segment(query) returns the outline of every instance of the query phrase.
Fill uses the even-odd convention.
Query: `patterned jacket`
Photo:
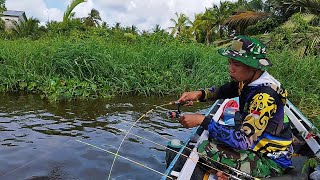
[[[218,88],[213,88],[202,90],[202,97],[198,100],[211,100],[238,97],[239,95],[240,109],[240,118],[241,124],[239,129],[231,126],[222,125],[213,120],[211,116],[206,116],[201,126],[208,130],[211,137],[223,142],[236,149],[249,150],[262,153],[272,159],[279,165],[284,168],[286,168],[292,165],[290,157],[292,153],[292,136],[288,119],[284,114],[284,108],[287,97],[287,91],[283,89],[280,83],[273,77],[269,73],[265,71],[258,79],[247,85],[233,81]]]

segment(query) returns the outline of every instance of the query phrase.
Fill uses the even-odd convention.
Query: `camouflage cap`
[[[266,47],[263,43],[256,39],[245,36],[238,36],[236,37],[235,37],[231,46],[226,48],[220,49],[218,49],[219,54],[226,57],[239,61],[244,64],[251,67],[258,69],[265,70],[269,67],[273,65],[271,63],[266,57]]]

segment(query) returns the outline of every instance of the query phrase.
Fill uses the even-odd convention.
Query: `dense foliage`
[[[109,97],[113,95],[130,94],[158,95],[175,94],[185,91],[213,85],[219,85],[228,80],[227,71],[227,65],[225,59],[216,53],[218,46],[225,46],[234,35],[245,34],[256,36],[268,44],[270,56],[275,66],[269,70],[284,84],[289,91],[291,100],[310,117],[319,117],[320,105],[319,85],[320,75],[320,26],[319,11],[315,8],[320,4],[319,0],[306,1],[304,0],[286,1],[282,4],[272,0],[266,1],[259,0],[231,2],[220,2],[219,6],[214,5],[202,13],[196,14],[192,23],[186,15],[176,12],[176,17],[171,20],[173,24],[170,34],[158,25],[154,27],[152,32],[140,31],[133,25],[129,27],[123,27],[118,23],[110,28],[106,22],[102,22],[98,11],[93,8],[85,18],[74,18],[73,9],[85,0],[75,0],[68,7],[62,22],[47,22],[46,26],[39,26],[39,20],[31,18],[8,31],[4,31],[4,25],[0,21],[0,44],[2,48],[0,52],[0,92],[14,91],[39,93],[45,98],[52,100],[84,98]],[[1,0],[0,7],[5,10],[4,0]]]
[[[6,10],[5,4],[5,0],[0,0],[0,12],[4,11],[5,10]]]
[[[3,48],[0,54],[0,90],[4,92],[9,91],[19,91],[39,93],[50,100],[99,97],[107,97],[111,95],[132,94],[158,95],[177,94],[183,91],[196,89],[212,85],[220,85],[228,80],[227,64],[225,59],[216,53],[216,47],[190,43],[181,43],[168,35],[154,34],[134,39],[125,36],[121,38],[110,34],[93,31],[89,34],[74,33],[69,37],[44,38],[34,41],[23,39],[12,41],[1,40],[0,44]],[[274,66],[270,71],[279,79],[290,92],[290,99],[304,108],[308,108],[308,114],[315,116],[319,115],[319,105],[320,101],[319,94],[320,60],[315,56],[308,56],[301,58],[291,51],[280,52],[272,50],[269,57],[273,60]]]

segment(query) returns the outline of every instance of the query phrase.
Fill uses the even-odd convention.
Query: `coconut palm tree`
[[[0,21],[0,32],[3,32],[5,29],[5,20],[4,22],[1,18]]]
[[[2,12],[6,10],[5,4],[5,0],[0,0],[0,18],[2,16]],[[0,20],[0,31],[4,31],[5,27],[5,23],[1,18]]]
[[[224,21],[224,24],[230,28],[236,30],[236,34],[244,34],[246,28],[251,25],[255,24],[270,17],[271,17],[272,14],[268,12],[271,8],[261,0],[253,0],[249,2],[243,1],[238,1],[236,4],[238,8],[235,11],[233,15],[228,18]]]
[[[110,26],[106,23],[108,22],[103,21],[100,27],[106,29],[110,28],[108,27]]]
[[[119,30],[123,29],[120,22],[116,22],[115,26],[111,28],[113,29],[111,30],[121,31]]]
[[[205,13],[196,15],[195,21],[193,23],[193,27],[196,38],[196,39],[199,38],[199,37],[203,30],[204,30],[205,36],[205,41],[208,45],[209,44],[212,42],[212,35],[215,31],[216,27],[216,21],[212,11],[212,9],[206,9]]]
[[[316,15],[320,15],[320,0],[271,0],[267,1],[270,2],[275,9],[282,12],[282,13],[286,13],[291,12],[291,15],[295,13],[300,12],[304,13],[305,12],[309,12]]]
[[[163,30],[159,24],[156,24],[153,29],[152,28],[153,33],[157,33],[162,31]]]
[[[192,24],[191,30],[192,29],[195,40],[200,43],[204,43],[205,41],[205,35],[206,37],[204,25],[201,24],[201,19],[203,15],[203,13],[198,13],[200,14],[195,14],[195,19],[193,23]]]
[[[63,22],[68,22],[73,16],[74,18],[75,13],[72,12],[76,6],[77,6],[82,3],[88,1],[86,0],[72,0],[71,4],[69,5],[68,5],[63,17]]]
[[[177,19],[178,20],[176,20],[172,18],[169,20],[174,23],[174,26],[173,27],[169,27],[169,29],[172,29],[171,34],[175,36],[181,36],[181,34],[185,31],[186,33],[186,29],[187,29],[191,26],[191,22],[187,16],[185,14],[181,13],[179,14],[176,12],[175,14]]]
[[[6,10],[5,4],[5,0],[0,0],[0,13],[1,13]],[[1,16],[1,15],[0,14],[0,16]]]
[[[226,20],[224,23],[228,26],[232,28],[237,30],[237,34],[244,34],[245,29],[249,26],[257,23],[258,22],[263,20],[266,19],[272,15],[269,13],[260,12],[250,11],[245,11],[243,12],[237,12]]]
[[[318,26],[312,26],[312,21],[320,17],[317,16],[317,15],[309,13],[297,13],[290,17],[289,20],[284,23],[279,27],[280,29],[285,31],[287,37],[290,36],[291,45],[296,51],[298,55],[302,56],[307,54],[311,54],[318,55],[320,54],[320,27]]]
[[[139,30],[138,29],[135,25],[131,25],[133,26],[128,26],[124,28],[124,31],[128,33],[137,34],[138,34]]]
[[[30,18],[23,22],[19,23],[19,24],[15,21],[12,22],[16,25],[15,26],[12,30],[13,34],[14,34],[18,37],[36,37],[39,29],[39,25],[40,21],[38,19],[34,18]]]
[[[224,37],[225,23],[224,23],[227,18],[231,15],[235,8],[235,4],[227,1],[223,2],[220,1],[220,5],[218,6],[214,4],[212,8],[212,12],[215,20],[216,22],[216,26],[218,30],[219,34],[219,37],[222,38]]]
[[[99,11],[95,9],[91,9],[90,14],[89,12],[88,17],[84,18],[84,22],[86,26],[95,27],[98,25],[99,25],[99,19],[100,21],[103,19],[101,19]]]

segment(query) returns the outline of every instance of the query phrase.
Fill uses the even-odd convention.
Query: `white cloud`
[[[175,17],[175,12],[181,13],[185,13],[191,19],[193,19],[195,13],[205,12],[205,7],[210,7],[215,2],[216,4],[220,0],[188,0],[187,2],[184,0],[121,0],[115,1],[107,0],[95,0],[94,7],[101,12],[104,12],[104,14],[101,13],[102,19],[113,26],[116,22],[120,22],[122,25],[127,26],[135,25],[141,30],[149,30],[153,28],[158,23],[162,28],[166,28],[172,25],[170,19]]]
[[[38,19],[42,22],[46,22],[49,20],[55,20],[59,21],[62,20],[63,14],[63,10],[62,10],[55,8],[48,8],[44,1],[42,0],[30,0],[26,1],[16,0],[6,0],[6,6],[8,10],[12,10],[25,11],[28,18],[29,17],[33,17]]]
[[[204,12],[206,7],[212,7],[212,4],[219,4],[220,0],[143,0],[89,0],[86,2],[81,4],[75,8],[76,17],[86,17],[91,10],[93,8],[97,9],[100,13],[102,20],[107,22],[112,27],[116,22],[120,22],[122,26],[128,26],[135,25],[141,30],[150,30],[158,23],[163,29],[173,25],[170,19],[175,18],[175,12],[186,14],[192,21],[195,13]],[[59,9],[47,6],[44,0],[29,0],[25,1],[17,0],[6,0],[6,5],[9,10],[20,10],[25,11],[28,17],[32,16],[39,19],[42,23],[51,20],[62,21],[63,13],[71,0],[64,0],[64,9]],[[51,0],[57,3],[61,3],[61,0]]]
[[[46,22],[49,21],[61,21],[63,18],[63,11],[59,10],[61,9],[54,8],[50,8],[46,10],[47,19],[45,20]]]
[[[87,0],[89,1],[79,4],[74,10],[75,13],[76,11],[76,17],[84,17],[88,16],[88,15],[92,8],[94,8],[94,4],[93,0]]]

